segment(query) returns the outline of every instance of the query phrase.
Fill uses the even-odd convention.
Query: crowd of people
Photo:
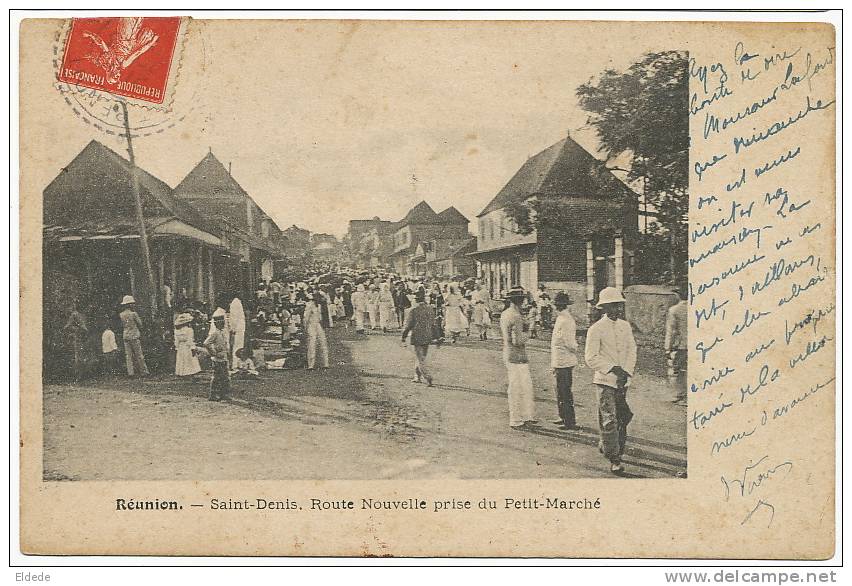
[[[494,317],[498,319],[508,386],[509,427],[521,431],[538,424],[527,350],[528,339],[537,337],[543,329],[552,329],[550,348],[558,417],[553,423],[568,431],[578,426],[573,397],[574,368],[581,362],[575,322],[570,310],[572,299],[561,291],[552,300],[543,287],[534,294],[516,287],[495,297],[476,279],[443,283],[423,277],[402,277],[382,271],[322,267],[290,279],[282,277],[262,282],[252,294],[219,294],[215,308],[185,301],[174,303],[169,294],[162,297],[168,327],[161,328],[161,338],[171,354],[175,376],[194,379],[209,375],[209,400],[227,400],[231,395],[231,379],[256,379],[264,369],[277,367],[330,368],[327,330],[339,323],[359,334],[401,332],[402,343],[410,343],[413,351],[413,382],[432,386],[436,376],[429,359],[429,346],[456,343],[462,336],[488,340]],[[627,429],[633,417],[627,397],[636,366],[637,346],[624,313],[625,300],[620,291],[609,286],[601,291],[594,305],[601,315],[588,329],[582,358],[591,370],[598,401],[599,448],[616,475],[622,473]],[[150,375],[143,343],[146,326],[131,295],[123,296],[115,323],[120,324],[120,339],[107,319],[100,324],[102,371],[113,376],[117,373],[123,348],[125,371],[130,378]],[[683,301],[669,309],[665,343],[670,377],[676,390],[675,402],[686,405],[686,305]],[[88,333],[85,315],[74,305],[64,327],[72,348],[75,378],[82,376],[81,362]],[[268,361],[266,351],[280,346],[284,352],[297,351],[278,360]]]

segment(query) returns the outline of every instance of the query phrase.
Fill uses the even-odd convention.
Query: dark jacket
[[[408,316],[402,335],[404,342],[410,331],[411,335],[411,344],[417,346],[424,346],[429,345],[432,339],[432,331],[435,319],[434,309],[424,303],[416,304],[411,310]]]
[[[404,290],[397,289],[397,290],[393,292],[394,303],[397,310],[406,309],[411,307],[411,303],[409,299]]]

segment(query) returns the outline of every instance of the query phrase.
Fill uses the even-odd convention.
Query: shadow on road
[[[269,371],[256,381],[233,381],[232,405],[272,417],[311,426],[342,424],[353,424],[368,431],[391,436],[398,441],[408,442],[427,437],[437,439],[443,445],[476,445],[486,450],[497,448],[530,455],[529,444],[516,441],[516,432],[507,432],[495,439],[478,435],[475,426],[467,427],[459,434],[436,428],[434,421],[415,404],[408,404],[395,393],[385,391],[379,380],[408,381],[405,375],[360,371],[354,363],[350,345],[344,342],[364,340],[366,336],[355,334],[353,330],[335,328],[328,332],[331,368],[313,371],[301,370]],[[686,470],[685,447],[631,436],[625,462],[638,468],[670,476],[683,476]],[[126,391],[159,398],[178,395],[206,399],[208,390],[206,377],[199,377],[192,381],[177,381],[172,376],[135,381],[116,379],[93,381],[90,387]],[[566,443],[595,447],[598,441],[598,430],[582,426],[570,431],[533,426],[521,432]],[[466,393],[496,398],[506,398],[506,392],[447,384],[436,384],[435,390]],[[601,475],[600,463],[590,465],[572,460],[566,464],[588,470],[591,476]],[[537,402],[555,404],[555,399],[538,397]],[[379,379],[368,390],[365,379]],[[546,457],[563,458],[557,449]],[[643,477],[637,474],[624,473],[623,477]],[[662,453],[645,448],[656,448],[673,454]]]

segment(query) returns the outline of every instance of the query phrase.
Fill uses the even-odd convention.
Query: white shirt
[[[688,304],[686,300],[683,300],[669,308],[666,322],[664,348],[666,351],[677,350],[686,350],[688,337]]]
[[[564,368],[573,367],[578,364],[576,334],[576,324],[569,310],[566,308],[557,314],[551,340],[551,368]]]
[[[321,308],[314,302],[310,301],[305,306],[303,318],[306,330],[310,330],[313,328],[322,328],[321,324],[322,316]]]
[[[352,295],[351,299],[354,310],[359,311],[366,311],[367,305],[367,297],[365,292],[356,290]]]
[[[230,319],[229,314],[225,313],[225,324],[223,330],[226,339],[229,338],[231,332],[230,325]],[[208,337],[214,333],[215,333],[217,329],[215,323],[215,321],[212,317],[209,321],[209,326]]]
[[[105,354],[114,351],[118,350],[116,339],[114,332],[110,329],[106,329],[102,335],[102,352]]]
[[[588,329],[585,351],[585,361],[594,371],[593,383],[617,387],[617,377],[609,371],[615,366],[619,366],[632,376],[635,369],[637,349],[630,324],[626,321],[621,319],[614,321],[604,315]]]

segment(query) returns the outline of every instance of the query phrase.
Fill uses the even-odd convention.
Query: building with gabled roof
[[[186,202],[176,198],[167,184],[99,142],[92,140],[43,190],[44,310],[48,316],[57,305],[63,308],[71,297],[100,315],[112,313],[123,296],[129,294],[137,298],[144,314],[165,308],[164,286],[168,286],[172,300],[182,297],[195,300],[212,301],[216,284],[210,274],[213,260],[219,261],[227,252],[222,225],[210,220]],[[134,173],[137,180],[154,280],[154,291],[148,285],[141,247],[134,191]]]
[[[122,296],[131,295],[137,300],[137,307],[150,334],[149,366],[154,369],[165,364],[162,353],[153,351],[162,340],[162,331],[171,331],[173,313],[191,303],[206,303],[212,306],[221,292],[249,289],[234,242],[256,247],[262,245],[261,239],[242,229],[200,211],[184,199],[175,197],[172,188],[160,179],[98,141],[90,141],[43,190],[43,266],[44,374],[49,377],[67,372],[67,354],[64,350],[62,326],[67,318],[69,303],[75,302],[87,319],[93,334],[104,323],[115,322]],[[145,265],[136,206],[136,192],[141,203],[151,268],[151,284]]]
[[[174,196],[189,203],[210,220],[223,222],[229,229],[229,243],[247,266],[239,268],[252,291],[258,279],[270,280],[273,276],[273,261],[284,256],[281,247],[281,231],[272,219],[251,197],[232,175],[230,163],[227,169],[210,150],[174,189]]]
[[[465,278],[476,276],[476,263],[471,255],[477,250],[477,240],[474,236],[464,241],[449,241],[445,247],[436,243],[435,250],[435,259],[429,268],[430,272],[436,277]]]
[[[310,253],[311,235],[310,231],[294,224],[282,231],[282,236],[284,251],[287,257],[291,259],[298,259],[306,257]]]
[[[395,231],[395,222],[380,219],[377,215],[370,219],[354,219],[349,221],[348,229],[344,239],[345,246],[348,250],[351,261],[359,268],[384,266],[387,256],[390,252],[391,242],[388,234]]]
[[[128,160],[96,140],[92,140],[81,151],[48,185],[43,192],[43,220],[45,228],[51,228],[50,233],[57,234],[58,229],[83,235],[89,225],[120,225],[124,219],[135,225],[136,213],[132,182],[133,178],[132,166]],[[141,168],[135,167],[146,223],[153,225],[165,220],[173,219],[195,228],[217,234],[218,230],[193,207],[174,197],[172,190],[167,184]]]
[[[397,273],[404,274],[416,274],[417,269],[412,262],[419,243],[434,240],[465,240],[470,237],[468,229],[469,221],[455,207],[449,207],[438,214],[426,201],[422,201],[417,204],[396,224],[395,229],[391,234],[392,250],[388,257],[388,261]]]
[[[463,225],[467,227],[470,221],[453,206],[451,206],[437,214],[439,219],[445,224],[452,225]]]
[[[380,233],[385,233],[393,226],[394,222],[387,220],[383,220],[377,216],[370,219],[353,219],[349,221],[347,233],[345,239],[352,243],[356,243],[360,241],[361,237],[375,228]]]
[[[603,287],[614,286],[620,289],[630,282],[632,271],[632,248],[635,244],[638,224],[638,195],[612,173],[603,163],[568,136],[528,159],[478,215],[477,251],[473,255],[477,262],[477,271],[485,286],[496,296],[516,285],[535,292],[541,284],[553,294],[558,290],[567,291],[578,305],[577,314],[582,320],[589,315],[584,301],[591,301]],[[537,197],[562,198],[571,219],[558,229],[537,230],[523,235],[505,211],[507,205]]]
[[[412,225],[437,224],[441,222],[438,215],[430,205],[425,200],[420,202],[410,209],[400,222],[401,225]]]
[[[436,239],[420,241],[409,259],[410,273],[416,275],[437,278],[471,277],[475,276],[475,263],[470,254],[476,250],[476,238],[470,236],[464,239]]]
[[[175,196],[194,205],[205,214],[218,216],[258,237],[268,241],[269,245],[274,247],[281,231],[275,222],[251,197],[231,174],[231,165],[226,169],[211,150],[184,178],[174,189]]]

